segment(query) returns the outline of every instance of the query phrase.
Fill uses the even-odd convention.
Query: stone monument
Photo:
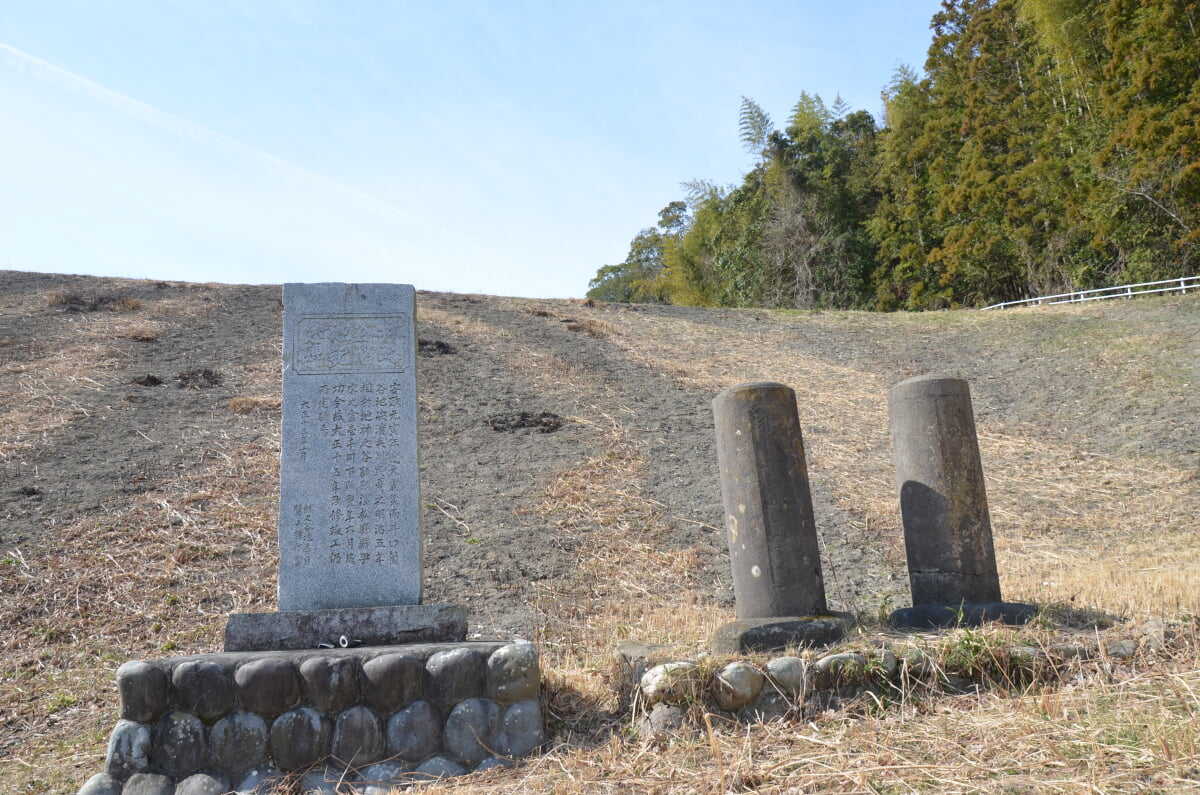
[[[847,617],[828,612],[802,437],[794,391],[781,383],[764,382],[739,385],[720,393],[713,402],[721,485],[738,620],[719,627],[712,643],[718,652],[769,651],[792,645],[813,645],[833,642],[844,636]]]
[[[913,607],[896,611],[890,619],[897,625],[928,627],[999,620],[1023,624],[1034,612],[1032,606],[1002,602],[990,518],[968,382],[938,375],[914,377],[894,385],[889,393],[889,407],[896,471]]]
[[[122,717],[111,734],[104,769],[86,782],[78,795],[196,795],[202,793],[290,791],[297,776],[303,790],[330,791],[337,782],[365,794],[508,763],[544,744],[538,650],[529,642],[467,641],[464,610],[456,605],[420,605],[422,574],[417,419],[414,288],[401,285],[289,284],[284,287],[284,382],[281,462],[279,612],[230,615],[222,653],[125,663],[117,672]]]
[[[419,604],[421,600],[421,508],[418,477],[415,309],[415,290],[409,285],[288,284],[284,285],[283,396],[279,528],[280,555],[278,589],[280,611]]]
[[[408,285],[323,283],[299,284],[284,285],[283,402],[279,521],[279,613],[232,614],[226,627],[226,651],[316,647],[339,642],[373,644],[464,640],[466,627],[462,609],[452,605],[421,606],[422,550],[416,379],[415,289]]]

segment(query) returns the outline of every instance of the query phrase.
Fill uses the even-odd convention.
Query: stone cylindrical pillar
[[[738,619],[824,614],[827,609],[803,443],[794,390],[779,383],[761,382],[737,386],[720,393],[713,401],[722,492]]]
[[[952,605],[961,603],[999,602],[1001,597],[983,475],[968,383],[960,379],[931,375],[908,379],[890,388],[889,407],[895,463],[913,605]]]

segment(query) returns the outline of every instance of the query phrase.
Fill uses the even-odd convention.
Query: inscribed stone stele
[[[279,529],[279,611],[420,604],[422,584],[416,381],[415,290],[410,285],[321,283],[284,285],[283,403]]]

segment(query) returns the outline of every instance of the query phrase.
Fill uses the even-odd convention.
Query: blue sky
[[[742,2],[556,2],[278,1],[29,0],[0,5],[0,269],[229,283],[304,281],[401,282],[423,289],[539,297],[581,297],[599,266],[623,261],[631,238],[694,178],[736,183],[751,163],[738,141],[737,118],[742,95],[753,98],[782,125],[802,90],[880,115],[880,91],[900,64],[921,68],[938,0],[809,0]]]

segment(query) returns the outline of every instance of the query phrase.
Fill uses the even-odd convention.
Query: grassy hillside
[[[906,315],[639,307],[424,293],[418,295],[419,334],[427,343],[419,368],[428,601],[462,602],[479,633],[529,636],[541,645],[552,745],[549,755],[442,787],[470,792],[887,792],[1187,790],[1200,786],[1200,478],[1200,295],[999,312],[963,311]],[[280,321],[279,288],[181,284],[0,272],[0,624],[0,782],[11,793],[72,792],[102,766],[108,733],[118,716],[113,672],[124,660],[219,650],[227,612],[274,609]],[[680,660],[702,652],[714,627],[733,616],[708,402],[720,389],[751,380],[776,380],[796,389],[807,448],[830,603],[864,620],[850,648],[904,639],[884,631],[877,617],[908,599],[885,406],[889,384],[932,371],[971,381],[1005,598],[1058,606],[1055,615],[1106,614],[1123,620],[1104,637],[1142,637],[1149,621],[1162,621],[1162,639],[1127,660],[1098,660],[1053,681],[1024,685],[1001,681],[975,694],[861,702],[796,722],[749,727],[698,714],[700,732],[644,744],[617,689],[610,654],[623,637],[661,644]],[[549,411],[564,421],[554,433],[496,430],[494,418]],[[1048,620],[1019,639],[1047,645],[1080,625]],[[1010,642],[1007,629],[947,636],[947,644]]]

